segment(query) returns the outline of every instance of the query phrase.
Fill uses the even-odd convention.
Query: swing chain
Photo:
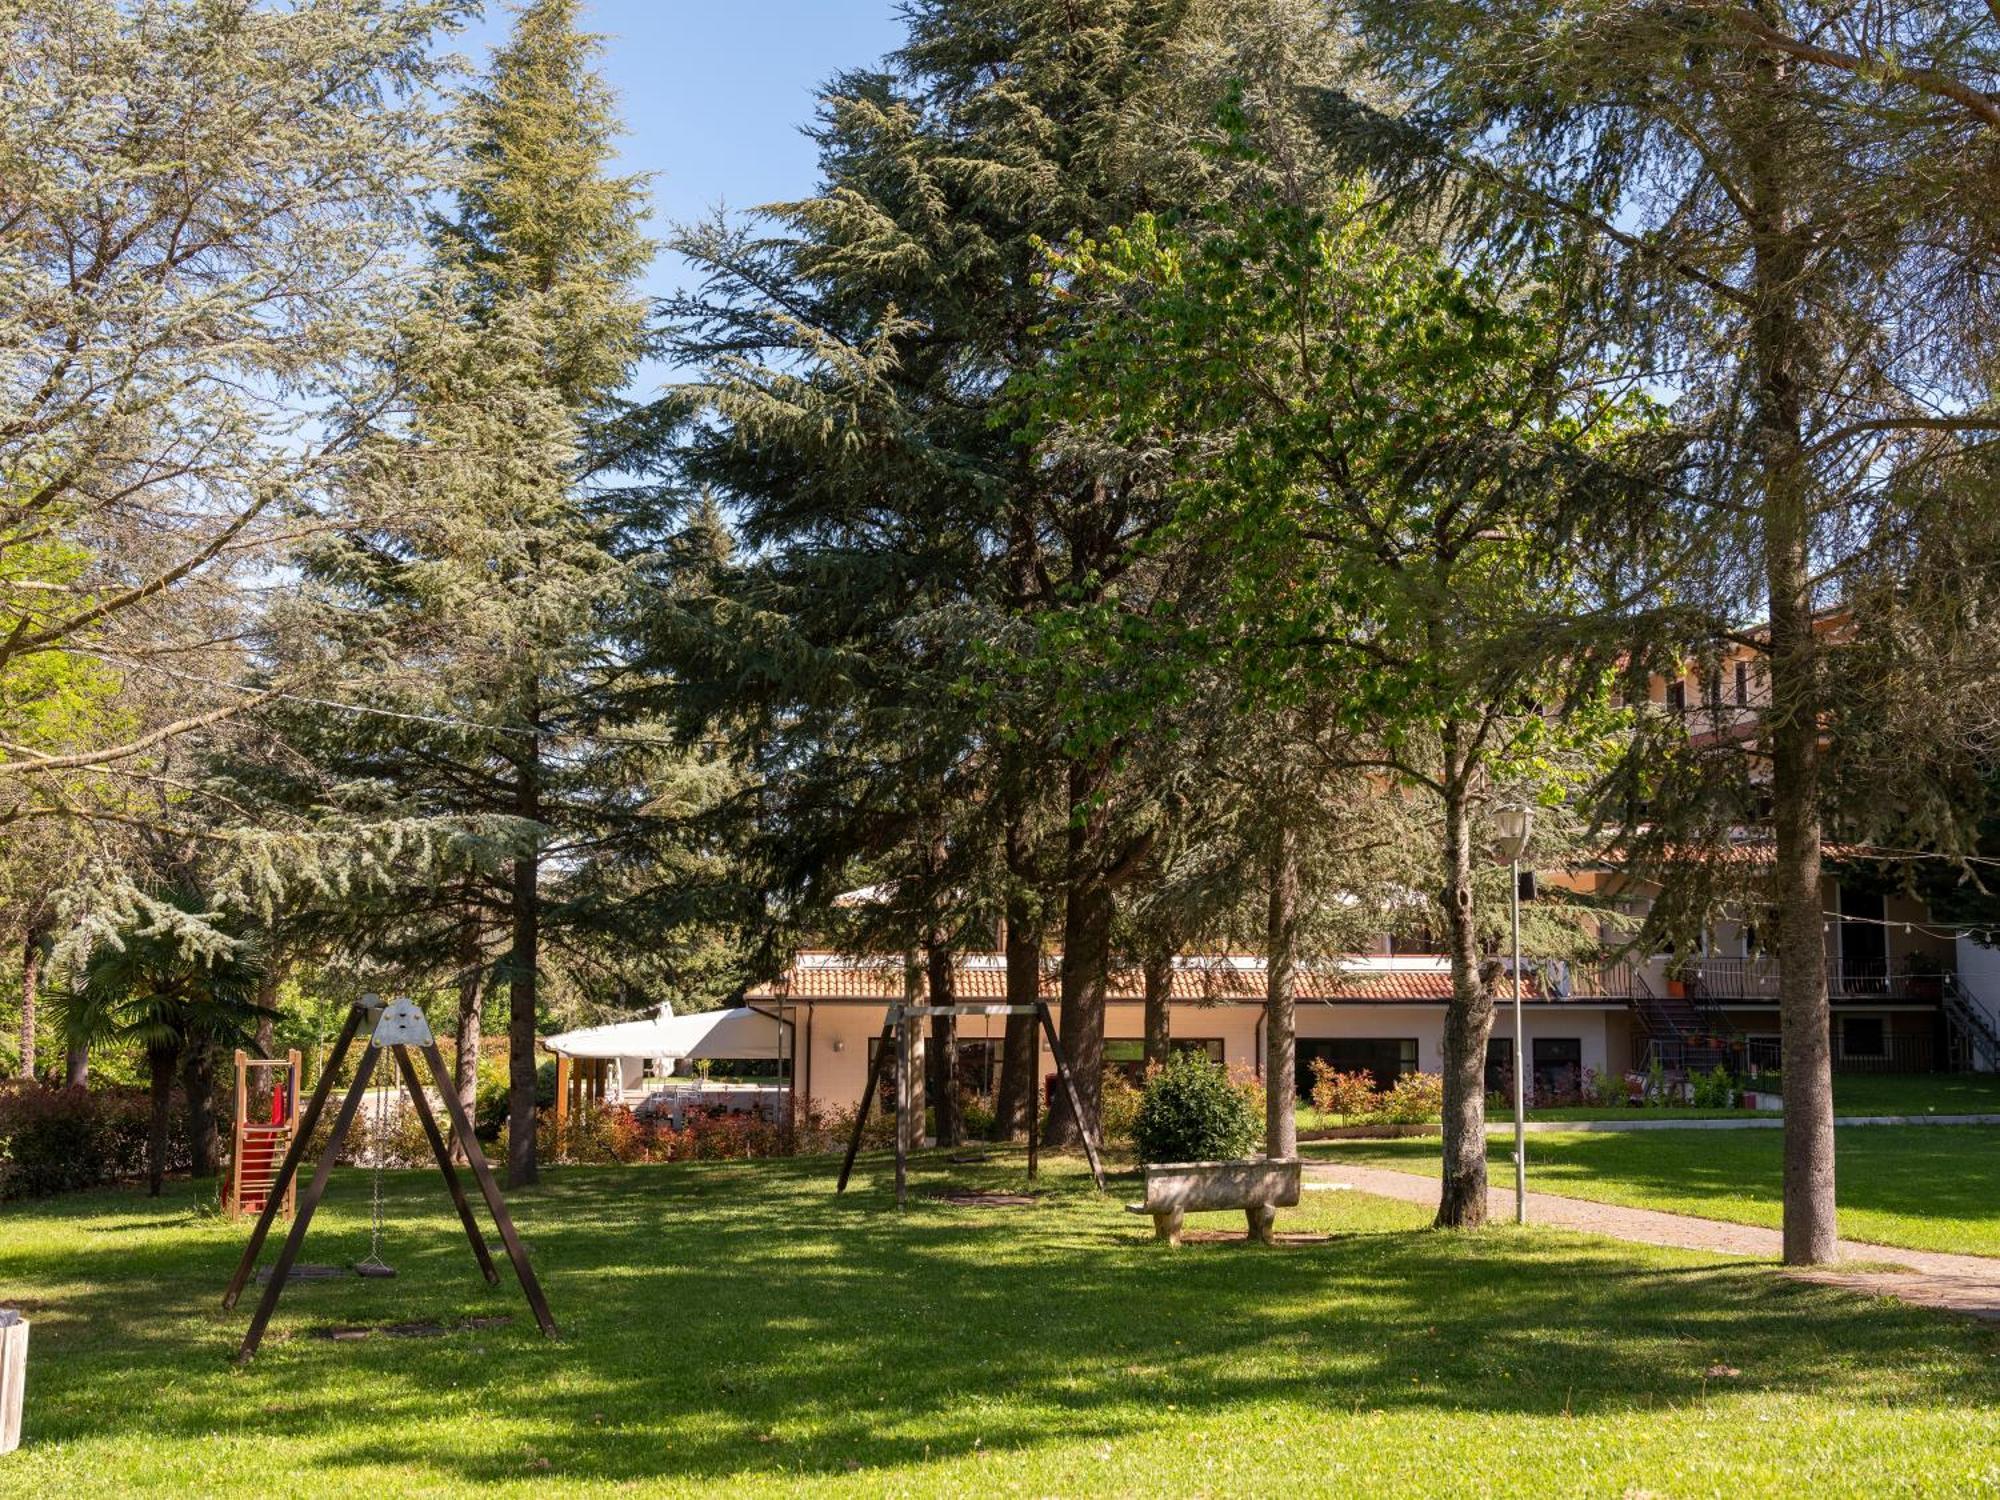
[[[371,1271],[387,1273],[390,1269],[381,1256],[381,1247],[383,1223],[382,1184],[389,1129],[388,1106],[390,1087],[378,1084],[373,1114],[371,1190],[371,1243],[369,1256],[355,1267],[364,1274]]]

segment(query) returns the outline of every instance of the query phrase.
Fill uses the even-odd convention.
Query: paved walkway
[[[1841,1259],[1891,1264],[1908,1269],[1893,1271],[1823,1269],[1787,1273],[1815,1281],[2000,1322],[2000,1258],[1923,1251],[1842,1240],[1838,1248]],[[1653,1210],[1633,1208],[1531,1191],[1528,1196],[1528,1221],[1634,1242],[1773,1261],[1782,1257],[1782,1239],[1777,1230]],[[1315,1183],[1344,1185],[1374,1195],[1434,1206],[1438,1195],[1438,1178],[1380,1168],[1332,1163],[1308,1163],[1305,1175]],[[1514,1211],[1512,1183],[1490,1185],[1489,1213],[1496,1220],[1511,1220]]]

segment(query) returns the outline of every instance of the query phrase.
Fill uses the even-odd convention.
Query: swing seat
[[[368,1279],[394,1279],[398,1273],[394,1268],[381,1262],[356,1262],[353,1267],[355,1274]]]

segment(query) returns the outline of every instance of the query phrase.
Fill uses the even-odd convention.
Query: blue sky
[[[812,119],[818,89],[836,70],[872,64],[901,40],[893,0],[586,0],[586,26],[607,37],[603,72],[617,96],[628,134],[621,143],[624,170],[653,173],[654,234],[662,236],[673,222],[703,217],[720,203],[737,210],[808,193],[816,179],[813,147],[798,131]],[[482,67],[511,22],[511,8],[494,0],[483,23],[461,39],[457,48]],[[674,288],[686,272],[673,257],[663,254],[650,281],[655,292]]]

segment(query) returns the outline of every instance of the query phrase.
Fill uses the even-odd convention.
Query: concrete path
[[[1842,1240],[1838,1248],[1842,1259],[1896,1265],[1896,1271],[1826,1269],[1786,1272],[1810,1280],[2000,1322],[2000,1258],[1915,1250]],[[1781,1259],[1782,1241],[1777,1230],[1653,1210],[1633,1208],[1531,1191],[1528,1196],[1528,1221],[1629,1241],[1769,1261]],[[1373,1167],[1311,1161],[1304,1171],[1313,1182],[1351,1186],[1354,1190],[1428,1206],[1436,1205],[1438,1178]],[[1490,1186],[1489,1213],[1495,1221],[1510,1221],[1514,1211],[1512,1182]]]

